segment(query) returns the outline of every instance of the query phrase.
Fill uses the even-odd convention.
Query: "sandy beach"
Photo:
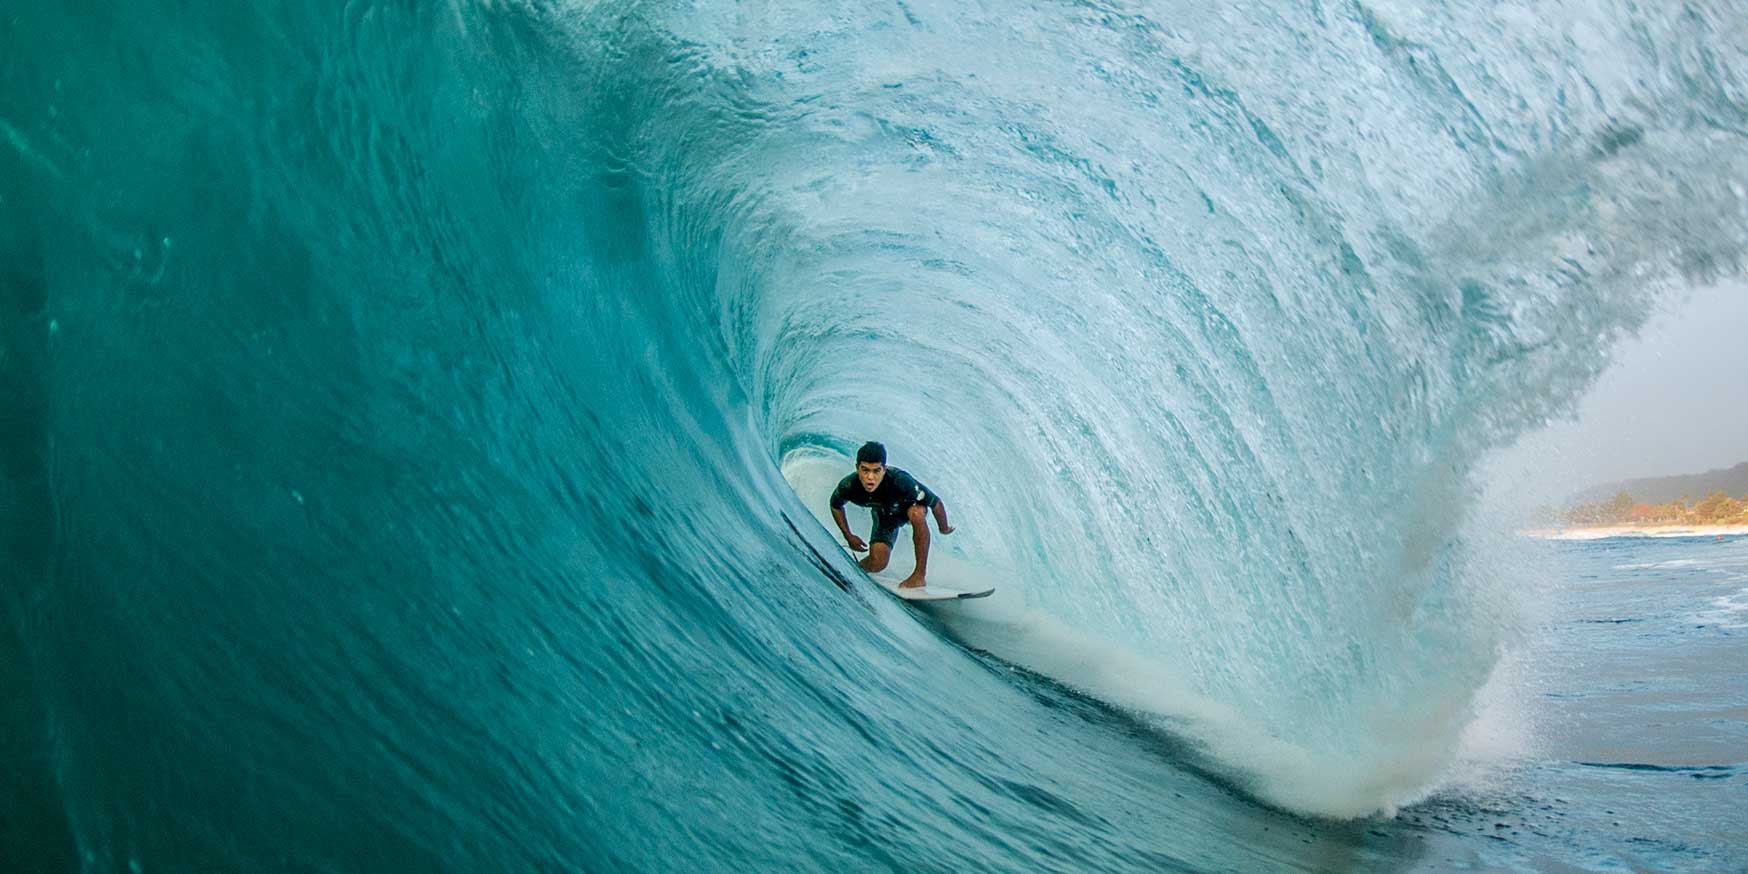
[[[1610,526],[1526,529],[1518,531],[1521,535],[1541,539],[1564,540],[1592,540],[1619,537],[1653,537],[1662,538],[1722,536],[1748,534],[1748,524],[1730,525],[1706,525],[1690,526],[1674,525],[1652,526]]]

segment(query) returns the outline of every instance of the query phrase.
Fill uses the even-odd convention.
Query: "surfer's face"
[[[879,464],[864,462],[859,462],[856,467],[857,476],[864,489],[871,492],[877,488],[885,474],[885,468],[883,464]]]

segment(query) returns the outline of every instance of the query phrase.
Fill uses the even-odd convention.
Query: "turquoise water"
[[[1522,665],[1544,634],[1560,563],[1472,516],[1479,460],[1574,402],[1624,336],[1682,284],[1739,273],[1748,229],[1748,16],[1732,4],[1335,5],[979,4],[301,3],[205,10],[135,2],[17,4],[0,11],[0,625],[2,867],[20,870],[1395,870],[1492,857],[1493,838],[1421,829],[1410,816],[1474,817],[1500,780],[1585,788],[1565,836],[1522,846],[1568,868],[1627,864],[1600,799],[1614,780],[1654,801],[1671,772],[1583,765],[1525,768],[1547,735]],[[823,492],[866,438],[946,498],[960,532],[937,540],[937,574],[997,584],[987,603],[918,613],[871,587],[821,524]],[[1704,800],[1678,829],[1692,863],[1730,870],[1730,809]],[[1694,761],[1738,769],[1729,742]]]

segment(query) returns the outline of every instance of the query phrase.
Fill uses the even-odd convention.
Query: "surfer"
[[[860,567],[871,573],[883,570],[887,565],[900,528],[909,523],[912,527],[916,560],[915,569],[899,586],[904,589],[924,587],[930,536],[926,523],[925,508],[932,513],[941,535],[951,534],[954,529],[948,522],[944,502],[903,469],[886,466],[886,451],[881,443],[870,441],[858,449],[855,472],[843,479],[833,492],[830,501],[833,518],[852,551],[870,553],[859,560]],[[870,544],[850,532],[843,508],[847,502],[870,508],[873,521]]]

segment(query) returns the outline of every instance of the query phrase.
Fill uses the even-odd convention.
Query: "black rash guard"
[[[940,498],[901,468],[887,466],[885,475],[878,486],[871,492],[863,488],[857,475],[853,473],[841,480],[830,498],[832,510],[841,510],[846,503],[872,508],[878,515],[903,517],[911,505],[918,504],[931,508],[940,503]]]

